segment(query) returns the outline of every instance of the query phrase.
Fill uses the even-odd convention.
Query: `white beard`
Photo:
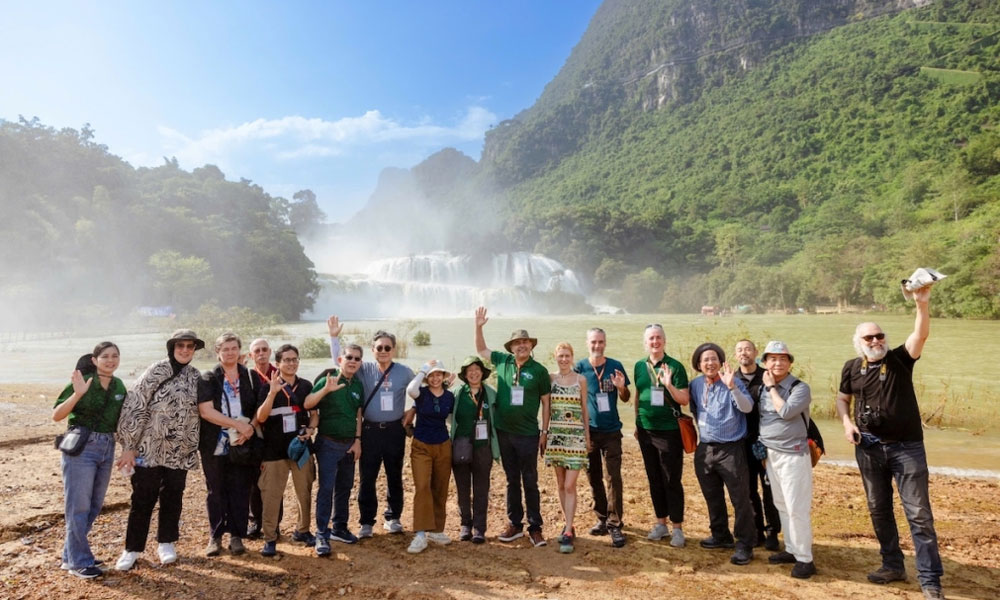
[[[884,345],[879,348],[872,348],[865,345],[862,349],[865,358],[869,361],[873,362],[882,360],[886,355],[888,351],[887,347]]]

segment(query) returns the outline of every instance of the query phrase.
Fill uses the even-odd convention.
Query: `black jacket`
[[[225,413],[222,408],[224,373],[220,363],[213,369],[202,373],[198,383],[198,403],[211,402],[213,407],[220,412]],[[248,370],[243,365],[237,365],[239,377],[240,401],[242,415],[249,418],[254,422],[256,411],[256,395],[253,391]],[[213,453],[217,444],[221,427],[208,421],[200,419],[200,428],[199,451]]]

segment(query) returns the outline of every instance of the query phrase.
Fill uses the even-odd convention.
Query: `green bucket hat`
[[[472,355],[464,359],[457,377],[463,382],[468,383],[466,376],[466,372],[468,367],[474,364],[479,366],[483,373],[482,379],[485,381],[491,373],[491,370],[486,367],[480,356]]]

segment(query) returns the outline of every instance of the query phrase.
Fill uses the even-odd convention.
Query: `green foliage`
[[[329,342],[325,339],[321,337],[310,337],[302,340],[297,346],[299,349],[300,357],[304,359],[326,359],[330,358],[330,349]]]
[[[216,303],[207,303],[200,306],[193,312],[181,313],[176,321],[185,327],[195,330],[206,343],[206,351],[211,352],[216,339],[223,333],[232,332],[240,337],[243,351],[247,351],[251,341],[257,337],[283,335],[283,331],[278,326],[284,319],[276,314],[266,315],[257,313],[247,307],[238,307],[220,308]]]
[[[419,330],[414,333],[412,340],[415,346],[429,346],[431,343],[431,337],[429,332],[423,330]]]

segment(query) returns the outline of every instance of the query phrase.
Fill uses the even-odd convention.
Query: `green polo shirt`
[[[116,377],[112,377],[108,390],[103,389],[98,380],[91,384],[84,396],[80,398],[70,414],[68,420],[69,426],[81,425],[99,433],[115,433],[124,399],[126,395],[126,388],[123,382]],[[57,399],[54,407],[64,403],[73,393],[73,384],[68,384]],[[86,382],[93,379],[96,375],[87,375],[83,377]]]
[[[663,386],[651,377],[648,357],[636,362],[634,369],[634,380],[638,395],[637,403],[638,409],[637,426],[647,430],[677,430],[679,426],[673,412],[676,403],[668,390],[664,388],[664,406],[651,406],[651,389],[654,385]],[[672,374],[671,383],[677,389],[686,389],[689,385],[686,371],[682,364],[668,355],[664,354],[663,358],[652,367],[655,372],[664,364],[670,368]]]
[[[354,439],[357,434],[357,426],[358,410],[362,407],[364,400],[364,391],[360,378],[356,376],[349,380],[341,374],[338,382],[346,385],[342,388],[327,394],[318,403],[319,414],[318,433],[328,437],[342,439]],[[317,380],[313,387],[314,393],[322,390],[328,378],[324,376]]]
[[[478,400],[473,398],[467,385],[463,385],[456,395],[456,401],[454,422],[455,432],[452,437],[466,437],[473,438],[474,447],[485,446],[490,443],[489,439],[483,440],[474,440],[475,424],[479,417],[477,410],[478,406]],[[482,416],[488,423],[490,419],[489,410],[486,400],[486,391],[484,387],[479,390],[482,395]]]
[[[519,435],[539,435],[538,418],[541,396],[550,394],[551,386],[548,370],[543,366],[530,358],[522,367],[518,368],[513,355],[505,352],[493,351],[490,358],[496,369],[498,383],[497,388],[495,419],[495,426],[498,431]],[[511,404],[511,389],[512,385],[520,385],[524,388],[523,405],[518,407]]]

